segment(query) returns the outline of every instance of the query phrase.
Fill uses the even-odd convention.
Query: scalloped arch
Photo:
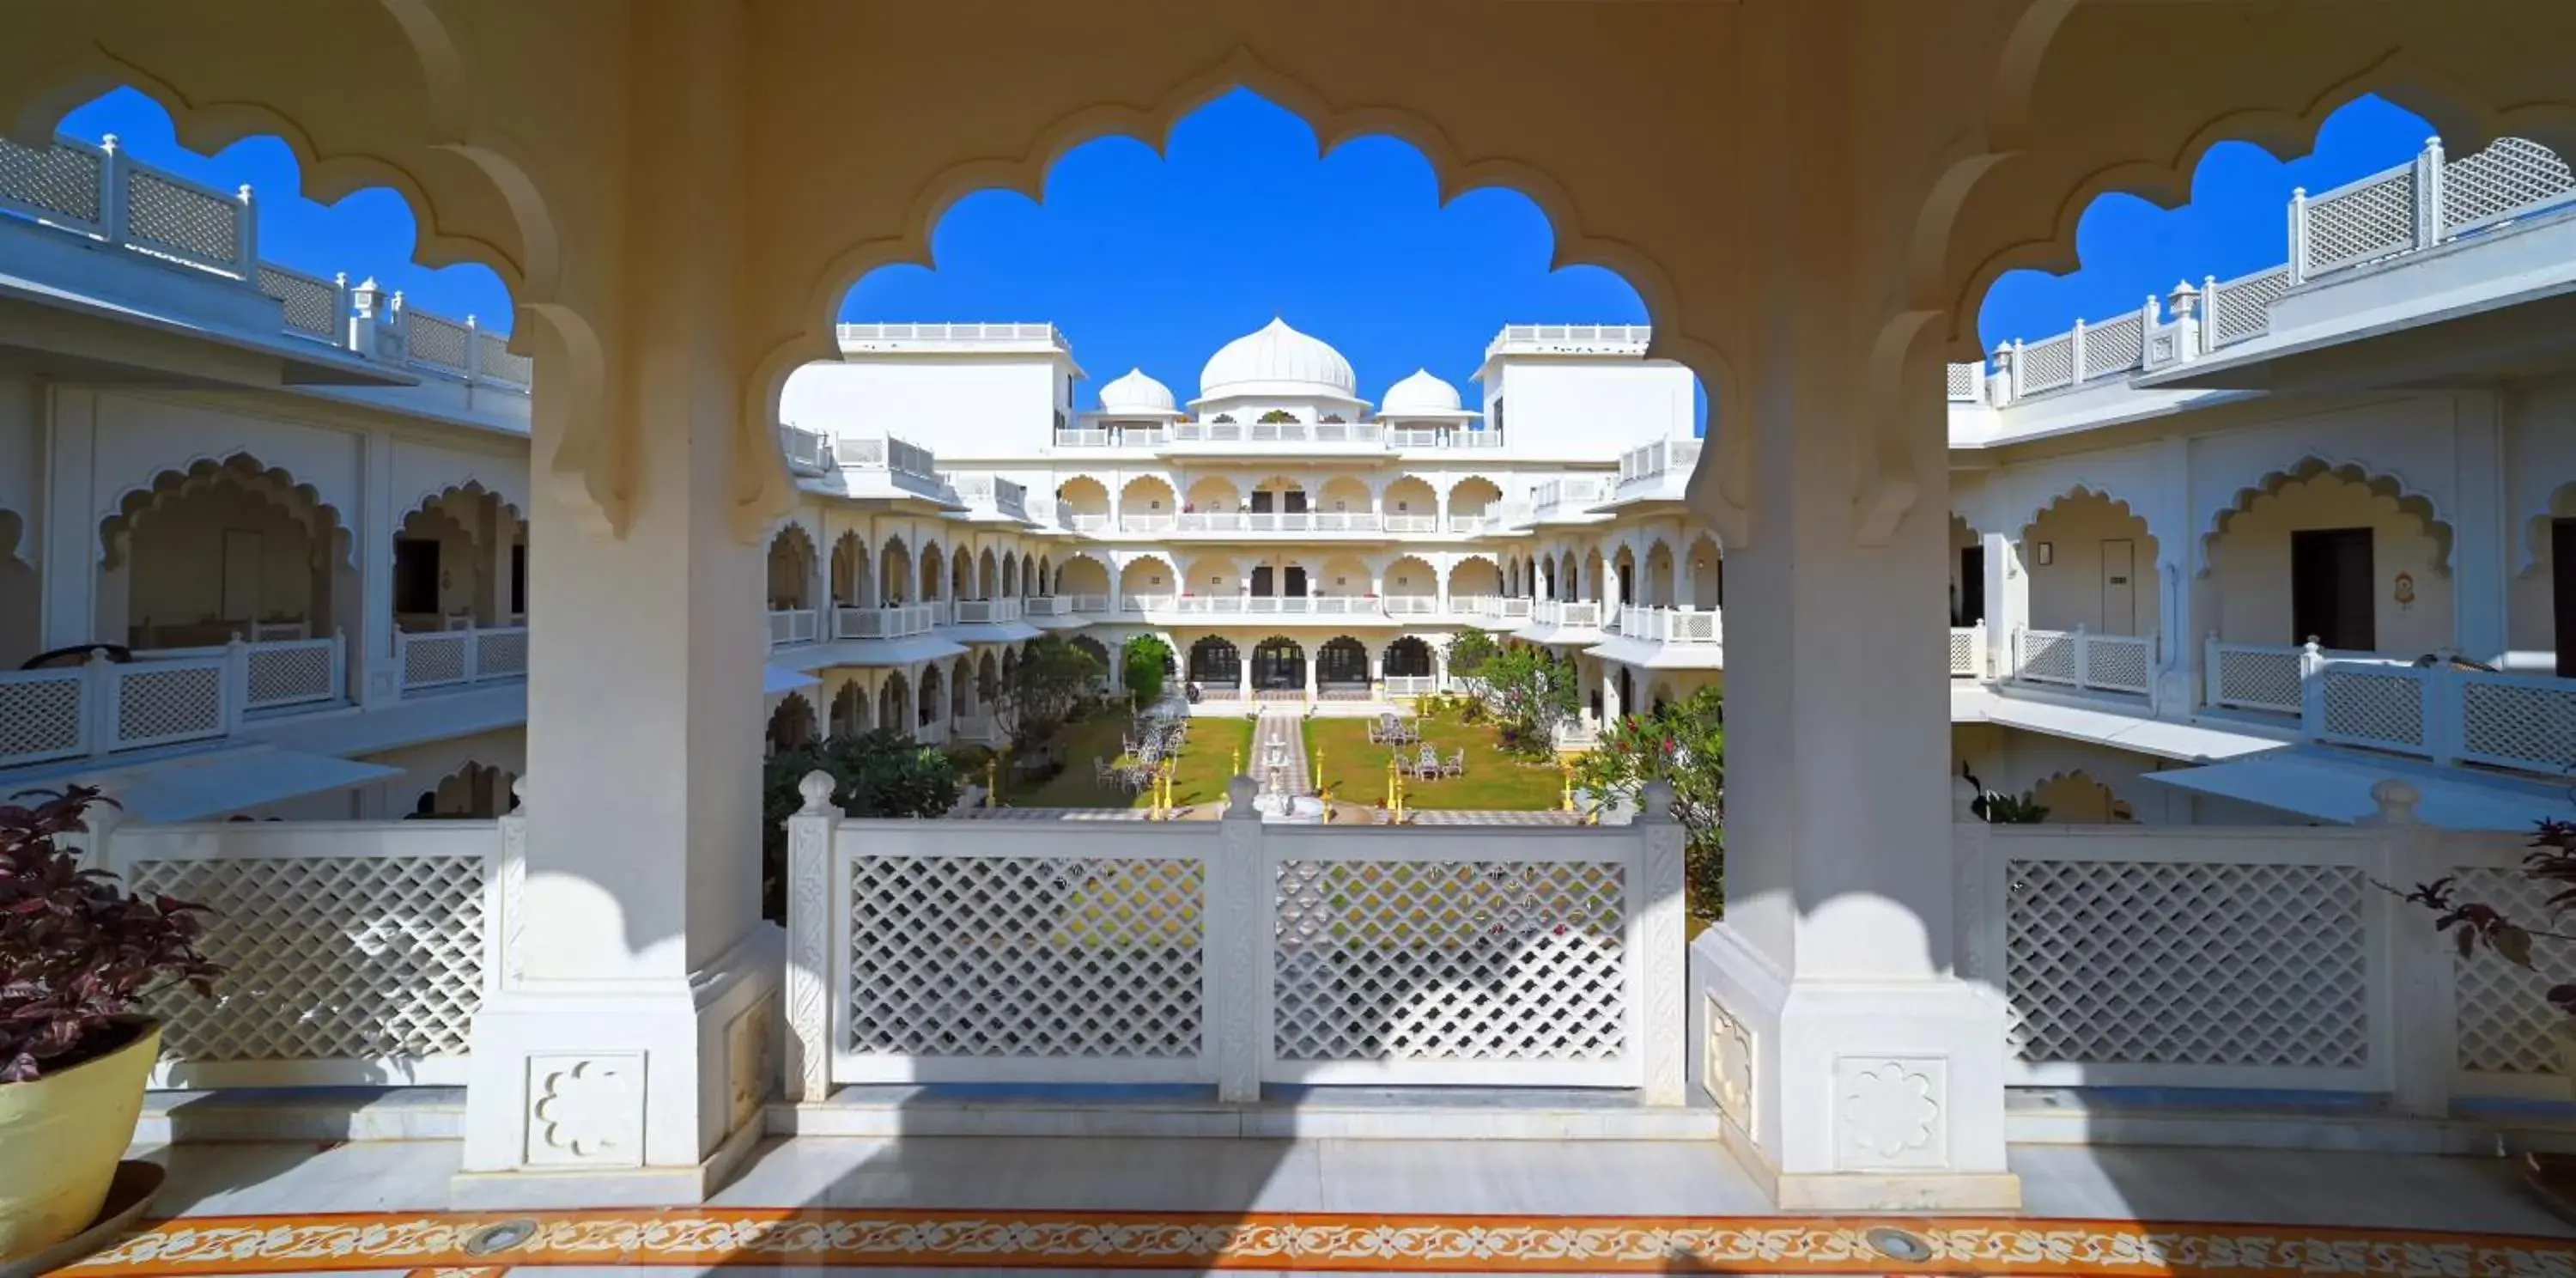
[[[123,564],[123,549],[138,519],[167,500],[229,479],[261,498],[327,544],[334,564],[355,569],[355,541],[337,509],[324,500],[313,485],[298,482],[286,469],[267,466],[246,450],[220,455],[199,455],[176,467],[160,469],[147,482],[122,489],[110,503],[111,512],[97,523],[102,566],[113,570]]]
[[[2458,153],[2507,133],[2538,137],[2563,155],[2576,131],[2576,103],[2546,101],[2489,106],[2475,89],[2399,50],[2388,52],[2324,88],[2293,109],[2247,108],[2220,111],[2192,129],[2164,154],[2115,159],[2091,169],[2041,215],[2045,228],[2011,238],[1976,261],[1958,261],[1960,225],[1974,194],[1989,178],[2009,172],[2042,141],[2033,99],[2050,48],[2075,5],[2072,0],[2044,0],[2025,9],[2007,38],[1989,97],[1984,139],[1962,139],[1927,188],[1908,242],[1906,284],[1913,304],[1948,314],[1942,345],[1947,358],[1966,359],[1983,355],[1973,329],[1984,295],[2004,273],[2022,268],[2061,274],[2081,267],[2076,238],[2082,216],[2104,195],[2129,193],[2168,210],[2188,201],[2195,172],[2209,150],[2224,141],[2248,141],[2277,158],[2293,158],[2311,152],[2318,131],[2332,113],[2365,94],[2381,94],[2429,120]]]
[[[2028,514],[2015,525],[2018,540],[2026,540],[2040,518],[2072,502],[2094,500],[2106,503],[2115,514],[2125,519],[2133,519],[2148,530],[2148,540],[2158,542],[2158,551],[2162,551],[2161,540],[2155,532],[2152,520],[2132,507],[2127,500],[2113,495],[2107,487],[2084,479],[2058,491],[2045,500],[2032,505]],[[1965,523],[1965,519],[1953,512],[1953,518]]]
[[[1570,191],[1552,173],[1505,156],[1466,158],[1437,123],[1406,110],[1384,106],[1340,108],[1317,91],[1238,44],[1215,63],[1172,84],[1146,106],[1106,101],[1075,109],[1036,131],[1015,156],[963,160],[931,178],[911,199],[901,235],[851,243],[802,276],[816,282],[796,312],[774,330],[792,334],[757,359],[743,419],[749,423],[775,423],[787,375],[805,363],[837,356],[833,323],[842,299],[869,271],[900,263],[935,268],[934,228],[958,201],[981,190],[1005,190],[1043,204],[1045,175],[1066,153],[1085,143],[1113,135],[1135,138],[1164,154],[1177,121],[1235,88],[1250,90],[1296,115],[1314,130],[1324,153],[1360,136],[1385,135],[1411,145],[1429,161],[1442,205],[1469,191],[1491,188],[1515,190],[1536,204],[1554,234],[1550,268],[1590,264],[1616,272],[1637,292],[1654,326],[1649,354],[1691,366],[1709,391],[1712,419],[1732,420],[1736,391],[1729,361],[1718,345],[1692,335],[1669,274],[1640,245],[1588,232]],[[792,480],[774,446],[762,451],[761,483],[741,501],[743,518],[761,522],[792,493]],[[1739,498],[1724,481],[1703,487],[1695,476],[1692,500],[1713,519],[1750,531]],[[1705,451],[1698,471],[1710,474],[1721,450]]]
[[[479,480],[470,479],[460,484],[446,484],[422,491],[399,511],[395,522],[397,529],[404,520],[452,497],[492,497],[518,523],[527,523],[527,514],[505,496],[483,485]]]
[[[2515,571],[2515,576],[2527,576],[2535,573],[2551,549],[2551,525],[2554,518],[2576,518],[2576,481],[2570,481],[2555,488],[2538,511],[2525,520],[2525,536],[2521,561]]]
[[[2435,569],[2445,577],[2451,576],[2454,529],[2441,515],[2435,500],[2394,473],[2373,471],[2362,463],[2310,454],[2287,466],[2267,472],[2253,485],[2238,489],[2228,503],[2214,511],[2203,535],[2203,564],[2197,576],[2207,578],[2216,566],[2218,543],[2238,515],[2246,512],[2261,498],[2277,495],[2290,484],[2330,476],[2362,487],[2374,495],[2394,502],[2399,511],[2414,517],[2437,546]]]

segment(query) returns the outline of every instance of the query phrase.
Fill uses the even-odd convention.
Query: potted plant
[[[34,805],[0,804],[0,1148],[43,1155],[12,1160],[11,1174],[0,1178],[0,1262],[31,1255],[81,1233],[96,1219],[139,1116],[145,1084],[159,1051],[160,1025],[140,1010],[148,999],[175,982],[206,996],[219,969],[195,949],[202,907],[163,897],[148,900],[123,890],[104,870],[82,868],[64,836],[85,831],[88,808],[105,801],[94,788],[73,786]]]

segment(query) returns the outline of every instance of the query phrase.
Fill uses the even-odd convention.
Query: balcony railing
[[[97,755],[228,736],[252,713],[340,702],[346,685],[345,645],[337,638],[232,643],[221,647],[146,651],[121,664],[96,654],[84,665],[0,673],[0,768]]]
[[[837,467],[832,438],[826,434],[782,423],[777,429],[783,455],[792,472],[812,476],[828,474]]]
[[[1595,601],[1536,600],[1532,605],[1530,617],[1535,623],[1574,629],[1597,628],[1601,623],[1601,605]]]
[[[1577,513],[1605,499],[1610,486],[1603,478],[1587,477],[1546,481],[1533,487],[1531,504],[1534,514],[1542,517],[1557,513]]]
[[[1508,324],[1486,349],[1488,357],[1507,352],[1566,354],[1643,354],[1650,342],[1652,330],[1650,325],[1560,324]]]
[[[1949,672],[1953,679],[1984,679],[1987,661],[1988,633],[1982,622],[1971,627],[1951,627],[1949,631],[1948,648]]]
[[[834,637],[838,639],[895,639],[928,633],[939,624],[940,611],[933,603],[874,607],[836,607],[833,611]]]
[[[1659,606],[1622,605],[1619,614],[1619,631],[1624,637],[1668,644],[1719,644],[1723,641],[1721,615],[1718,611]]]
[[[2083,690],[2148,695],[2152,689],[2155,644],[2153,638],[2089,633],[2081,627],[2073,631],[2019,629],[2014,636],[2015,678],[2022,682],[2063,686]]]
[[[2269,309],[2286,291],[2313,279],[2421,252],[2576,200],[2576,178],[2566,162],[2536,142],[2507,137],[2464,159],[2447,161],[2438,138],[2411,160],[2315,196],[2295,190],[2288,208],[2290,261],[2226,281],[2206,276],[2201,287],[2180,286],[2165,299],[2173,315],[2167,319],[2152,296],[2137,310],[2042,339],[1999,344],[1991,372],[1984,361],[1949,365],[1946,394],[1950,403],[2005,403],[2188,361],[2269,331]]]
[[[1022,603],[1016,599],[983,599],[979,600],[957,600],[951,605],[955,624],[985,624],[1015,622],[1022,618]]]
[[[1702,447],[1702,441],[1695,439],[1663,440],[1628,451],[1620,459],[1617,484],[1620,489],[1660,478],[1672,471],[1687,472],[1695,466]]]
[[[1111,612],[1109,595],[1104,594],[1074,594],[1065,597],[1070,600],[1072,612],[1082,615],[1105,615]]]
[[[1073,610],[1070,599],[1063,596],[1035,596],[1022,599],[1023,615],[1029,617],[1058,617],[1070,615]]]
[[[43,150],[0,139],[0,208],[117,249],[255,289],[279,303],[282,334],[312,340],[411,371],[524,393],[533,375],[528,357],[511,354],[504,336],[483,331],[471,315],[461,321],[408,307],[399,293],[381,289],[371,280],[351,286],[344,275],[328,279],[259,259],[258,206],[248,185],[227,192],[125,157],[112,134],[97,147],[65,136]]]
[[[971,349],[985,347],[1012,347],[1038,344],[1069,350],[1061,333],[1052,323],[976,322],[873,322],[869,323],[840,323],[835,330],[838,342],[846,348],[864,349],[890,347]]]
[[[1130,426],[1113,427],[1067,428],[1054,431],[1055,446],[1065,448],[1157,447],[1167,442],[1169,433],[1164,427]]]
[[[501,627],[471,627],[430,632],[397,632],[395,658],[400,687],[406,695],[414,691],[525,677],[528,669],[528,626],[516,625]]]

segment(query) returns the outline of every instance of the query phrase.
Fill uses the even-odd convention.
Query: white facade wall
[[[1029,456],[1051,446],[1055,415],[1065,403],[1068,362],[1040,354],[935,355],[901,360],[880,357],[808,364],[789,375],[781,394],[780,417],[785,423],[840,436],[889,434],[934,450],[946,464],[951,458]]]
[[[1496,361],[1496,375],[1486,384],[1484,410],[1490,425],[1497,399],[1504,404],[1503,421],[1507,451],[1519,457],[1612,461],[1624,450],[1655,439],[1687,439],[1693,435],[1695,377],[1687,367],[1674,363],[1623,358],[1503,357]]]

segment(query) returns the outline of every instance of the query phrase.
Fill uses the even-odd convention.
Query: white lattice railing
[[[228,192],[126,157],[111,134],[98,147],[62,136],[43,151],[0,139],[0,212],[17,214],[116,248],[203,273],[208,278],[254,289],[279,302],[281,333],[326,343],[368,357],[477,384],[525,391],[531,376],[528,358],[508,353],[506,337],[481,331],[471,316],[461,322],[406,308],[399,294],[385,293],[369,281],[352,287],[344,275],[329,279],[259,260],[258,208],[248,185]]]
[[[2173,318],[2165,319],[2153,297],[2139,311],[2034,341],[1999,344],[1993,386],[1985,362],[1948,365],[1946,397],[1950,403],[2003,403],[2190,360],[2268,331],[2270,306],[2290,288],[2317,277],[2429,249],[2576,201],[2576,172],[2546,147],[2525,139],[2503,137],[2475,155],[2450,162],[2436,138],[2408,162],[2313,196],[2296,190],[2288,207],[2290,261],[2223,282],[2206,276],[2201,287],[2180,286],[2165,299]]]
[[[1553,829],[1298,830],[1266,827],[1250,809],[1251,782],[1238,778],[1227,820],[1125,827],[841,820],[828,811],[829,782],[807,788],[808,808],[789,824],[787,1012],[790,1096],[812,1101],[841,1083],[965,1081],[1213,1083],[1227,1102],[1255,1101],[1264,1082],[1637,1087],[1656,1105],[1682,1100],[1682,832],[1661,805],[1633,825]]]
[[[2436,831],[2415,821],[2411,791],[2382,782],[2380,823],[2355,827],[1990,826],[1964,818],[1958,825],[1960,973],[2001,991],[2008,1003],[2007,1081],[2013,1085],[2276,1088],[2389,1094],[2400,1112],[2442,1116],[2456,1095],[2565,1096],[2546,987],[2576,979],[2576,949],[2537,946],[2533,972],[2482,952],[2463,958],[2432,928],[2432,914],[2398,901],[2373,883],[2407,884],[2456,875],[2462,899],[2490,902],[2517,919],[2543,919],[2546,890],[2519,873],[2524,835]]]
[[[1949,673],[1951,678],[1984,679],[1989,641],[1986,627],[1980,622],[1973,627],[1950,627],[1948,634],[1948,657]]]
[[[2442,660],[2423,665],[2389,659],[2326,658],[2315,663],[2303,689],[2303,729],[2315,740],[2427,758],[2439,763],[2466,762],[2558,776],[2576,772],[2576,679],[2464,670]]]
[[[773,647],[816,642],[821,637],[821,615],[819,610],[809,609],[770,609],[767,614],[769,645]]]
[[[2223,644],[2213,633],[2205,643],[2203,669],[2205,703],[2213,707],[2295,715],[2303,713],[2305,681],[2320,657],[2299,645]]]
[[[1717,610],[1633,605],[1623,605],[1619,611],[1619,631],[1625,637],[1652,642],[1675,644],[1719,644],[1724,640],[1721,614]]]
[[[2147,637],[2092,634],[2080,627],[2073,631],[2018,629],[2013,638],[2014,668],[2010,676],[2020,682],[2057,685],[2083,690],[2149,695],[2154,683],[2154,639]]]
[[[1597,628],[1601,622],[1601,605],[1596,601],[1538,600],[1531,605],[1530,618],[1536,624],[1560,626],[1570,628]]]
[[[827,474],[836,467],[833,442],[828,434],[783,423],[776,427],[782,453],[791,470],[799,474],[814,476]]]
[[[833,611],[834,638],[842,639],[895,639],[927,633],[938,624],[934,610],[929,605],[900,605],[874,608],[837,607]]]
[[[1696,439],[1658,441],[1624,453],[1620,459],[1617,486],[1622,489],[1638,484],[1659,480],[1668,474],[1686,474],[1696,465],[1703,441]]]
[[[395,668],[402,693],[526,676],[528,666],[528,628],[523,625],[503,627],[468,626],[435,632],[398,632],[396,636]]]
[[[82,666],[0,673],[0,768],[218,738],[238,730],[247,715],[342,701],[346,684],[345,644],[333,638],[234,643],[221,647],[144,651],[122,664],[98,655]]]
[[[225,969],[212,1001],[174,993],[157,1006],[168,1024],[152,1086],[185,1088],[374,1084],[462,1085],[465,1080],[470,1026],[493,969],[486,920],[495,915],[493,868],[502,846],[494,821],[234,822],[161,826],[116,823],[93,841],[101,865],[122,875],[133,890],[170,896],[210,907],[202,948]]]

